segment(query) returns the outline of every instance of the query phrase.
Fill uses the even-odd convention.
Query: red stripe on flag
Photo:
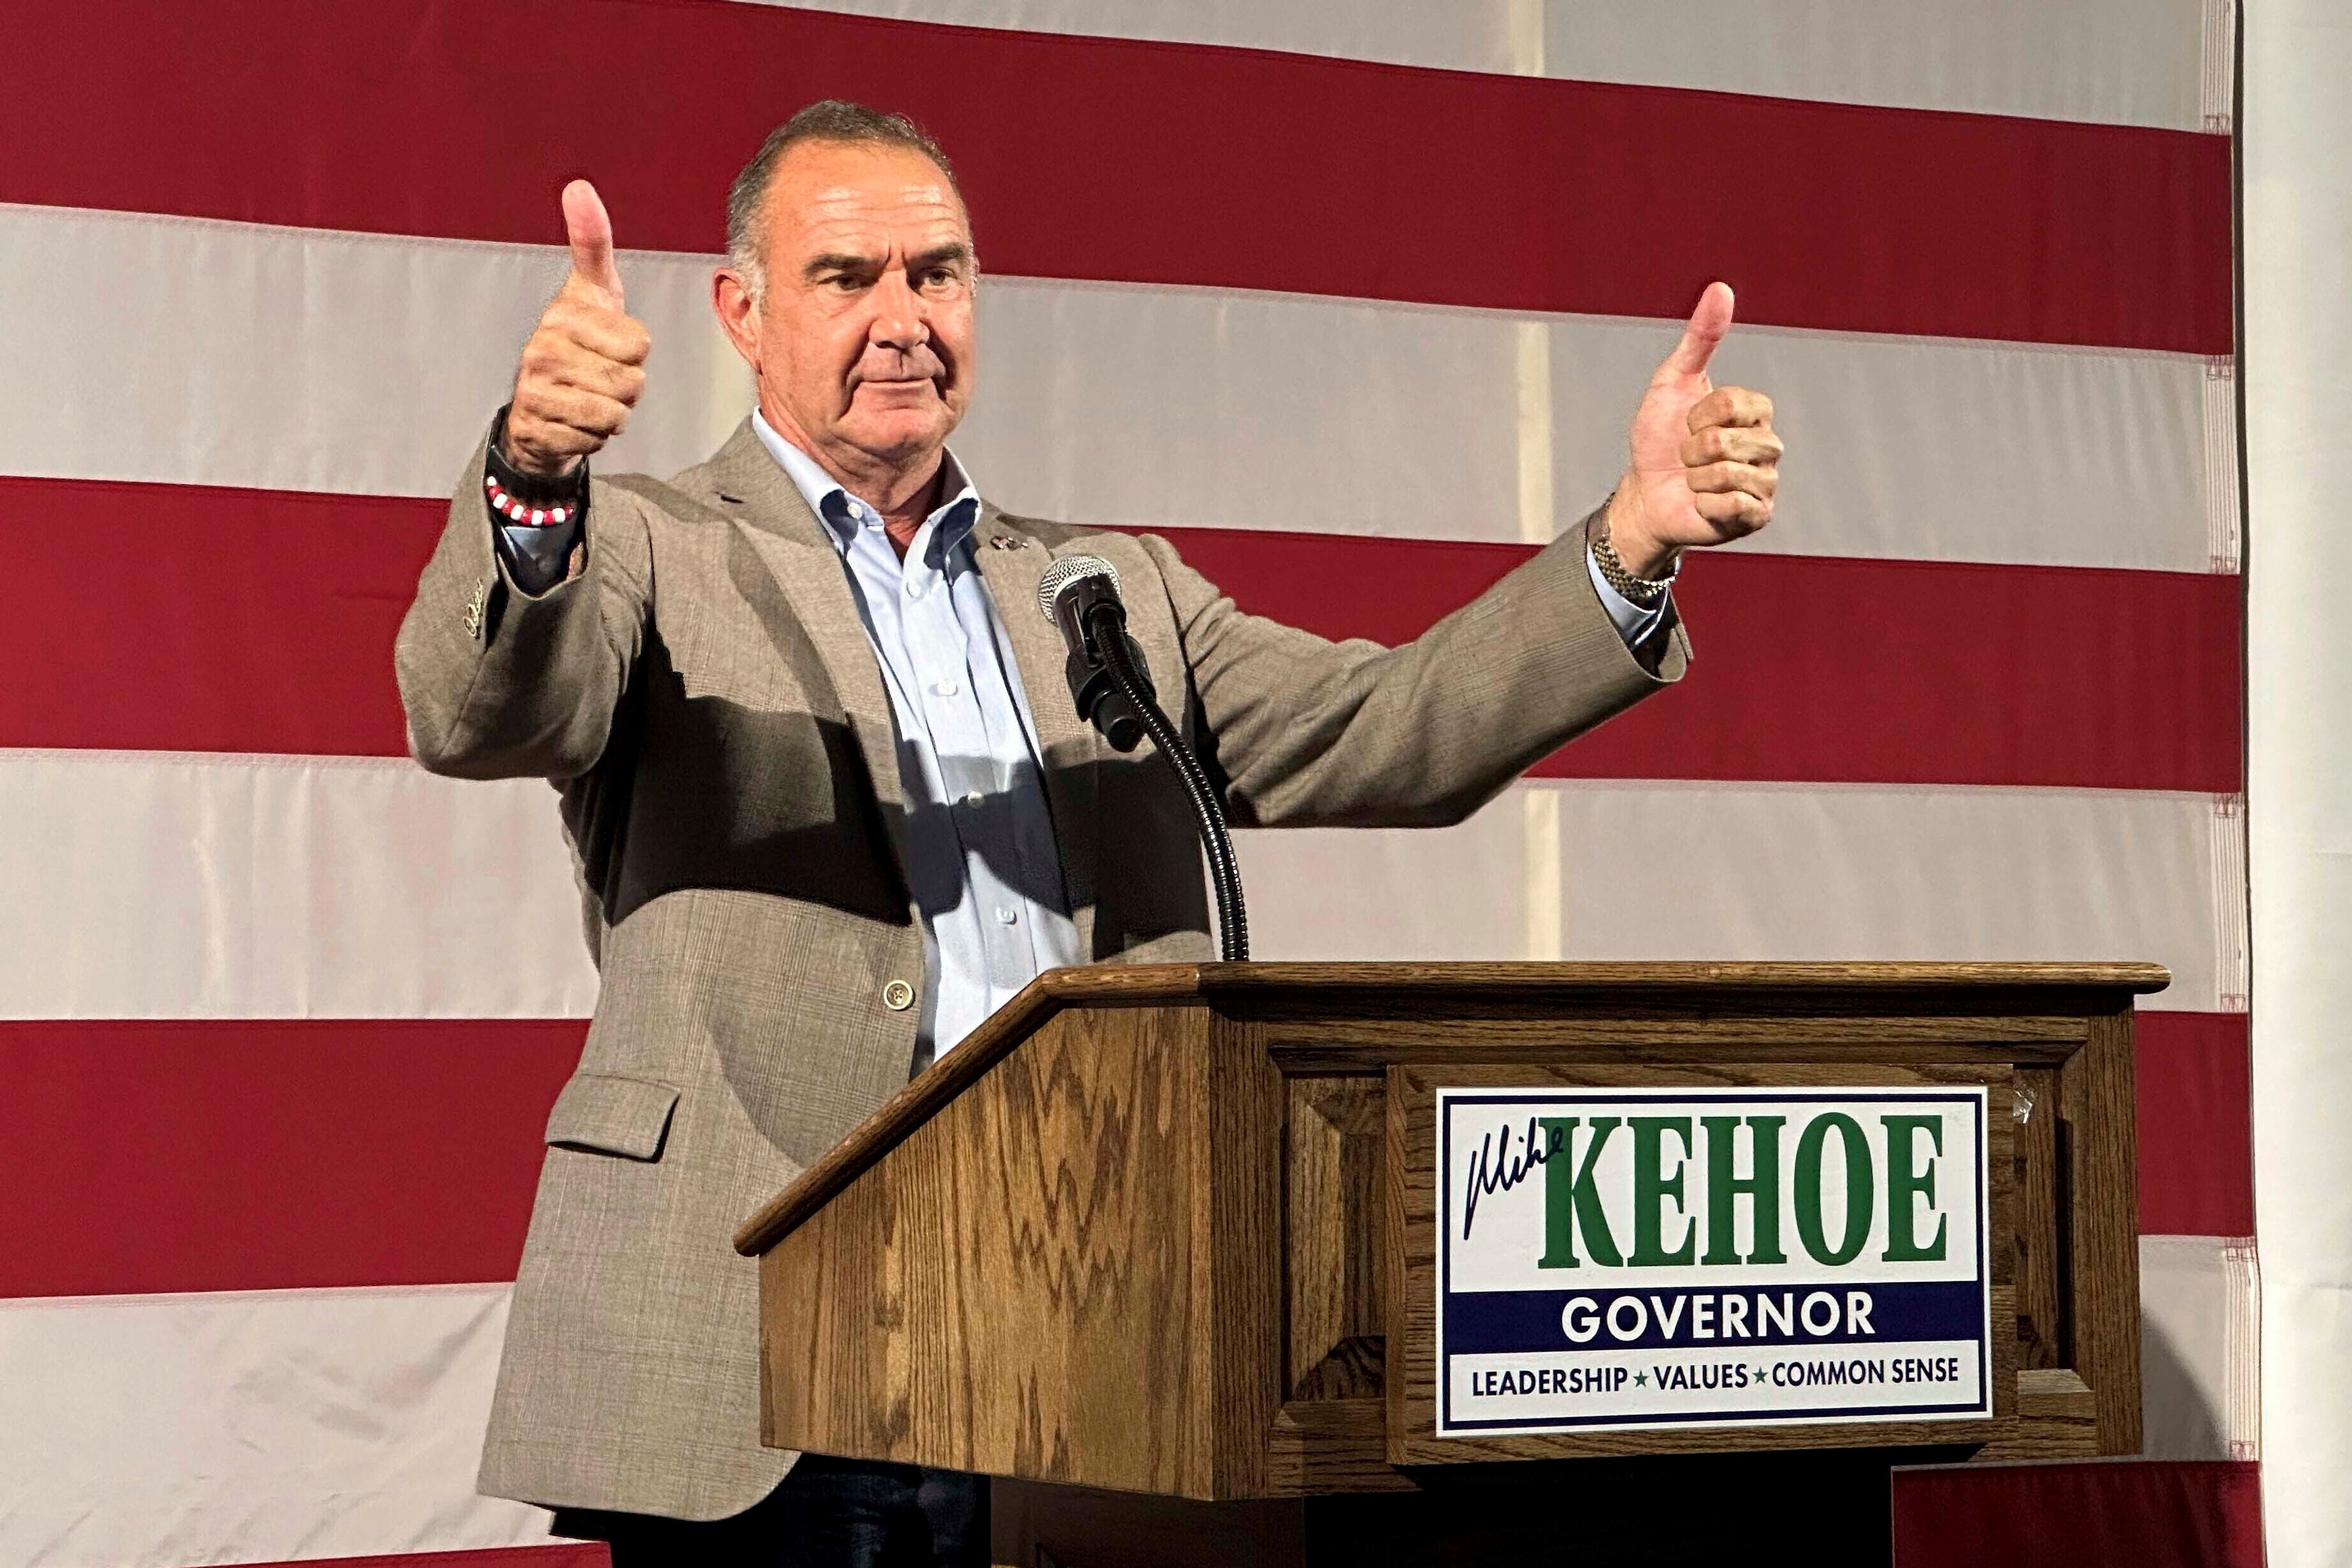
[[[726,185],[768,130],[807,100],[842,95],[914,112],[956,158],[989,267],[1012,275],[1227,286],[1499,308],[1679,317],[1712,277],[1733,281],[1750,321],[1846,330],[2229,353],[2231,337],[2230,149],[2227,138],[2155,130],[1422,69],[1254,51],[940,26],[743,5],[577,0],[287,7],[276,0],[160,7],[138,0],[86,0],[10,38],[11,91],[0,97],[0,199],[448,237],[559,243],[558,190],[569,176],[597,179],[625,247],[717,251]],[[516,61],[538,82],[601,84],[594,112],[517,114]]]
[[[348,754],[405,754],[404,722],[392,672],[393,640],[446,510],[444,502],[192,487],[0,479],[0,548],[11,568],[0,580],[0,667],[40,675],[0,683],[0,745]]]
[[[1533,771],[1547,776],[2145,788],[2232,793],[2241,788],[2241,582],[2237,577],[2070,568],[1817,558],[1730,552],[1690,559],[1677,594],[1696,653],[1684,683],[1559,752]],[[1188,529],[1173,536],[1188,559],[1248,608],[1324,634],[1406,641],[1526,557],[1526,547]]]
[[[2255,1235],[2252,1160],[2249,1034],[2247,1015],[2141,1011],[2136,1020],[2137,1123],[2139,1131],[2138,1228],[2142,1234],[2243,1237]]]
[[[2262,1568],[2263,1561],[2258,1468],[2242,1462],[2143,1461],[2126,1464],[2081,1464],[1898,1469],[1892,1478],[1895,1568],[1985,1568],[1996,1564],[2065,1564],[2069,1568]]]
[[[11,1224],[0,1239],[0,1297],[473,1282],[512,1278],[535,1189],[546,1112],[577,1059],[585,1024],[572,1020],[222,1021],[26,1021],[0,1025],[0,1191],[11,1194]],[[2146,1233],[2243,1235],[2251,1231],[2251,1163],[2244,1135],[2243,1019],[2143,1012],[2139,1025],[2141,1228]]]
[[[1693,561],[1679,590],[1698,656],[1682,686],[1598,731],[1535,770],[1555,776],[2116,787],[2232,792],[2240,787],[2240,579],[2227,576],[1722,553]],[[11,564],[0,589],[0,661],[44,678],[0,684],[0,745],[399,755],[405,742],[390,663],[393,637],[445,510],[438,501],[64,481],[0,479],[0,544]],[[1407,641],[1527,557],[1523,546],[1187,529],[1173,535],[1186,557],[1249,608],[1329,636]],[[107,540],[103,569],[93,569],[89,539]]]
[[[9,1225],[0,1236],[0,1297],[500,1281],[513,1278],[534,1194],[545,1116],[578,1058],[586,1025],[577,1020],[232,1021],[16,1021],[0,1026],[0,1191],[9,1194]]]

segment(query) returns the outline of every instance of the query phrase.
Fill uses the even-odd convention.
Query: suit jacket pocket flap
[[[665,1082],[583,1070],[575,1074],[560,1093],[545,1127],[546,1144],[588,1150],[646,1161],[657,1159],[680,1089]]]

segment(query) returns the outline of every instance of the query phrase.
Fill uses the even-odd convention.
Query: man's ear
[[[731,268],[720,268],[714,274],[712,287],[712,305],[720,325],[740,357],[757,373],[758,368],[757,334],[752,319],[757,308],[746,280]]]

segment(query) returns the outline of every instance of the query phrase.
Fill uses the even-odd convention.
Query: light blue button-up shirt
[[[926,973],[916,1067],[951,1048],[1038,973],[1084,959],[1068,909],[1030,711],[1011,647],[978,568],[971,534],[980,512],[979,496],[951,455],[945,458],[942,504],[925,520],[902,561],[887,535],[882,518],[755,415],[754,430],[822,521],[842,557],[888,693],[898,731],[898,761],[907,815],[908,872],[925,931]]]

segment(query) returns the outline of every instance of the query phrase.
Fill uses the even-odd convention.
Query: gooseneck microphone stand
[[[1178,779],[1190,802],[1207,861],[1217,911],[1220,957],[1224,962],[1245,962],[1249,956],[1246,917],[1239,871],[1226,820],[1219,800],[1197,758],[1158,703],[1148,676],[1139,667],[1134,647],[1126,634],[1123,605],[1111,596],[1090,605],[1081,619],[1087,641],[1116,684],[1118,692]],[[1137,739],[1130,725],[1106,724],[1107,738],[1120,751],[1131,750]],[[1126,731],[1126,744],[1120,744],[1120,730]]]

